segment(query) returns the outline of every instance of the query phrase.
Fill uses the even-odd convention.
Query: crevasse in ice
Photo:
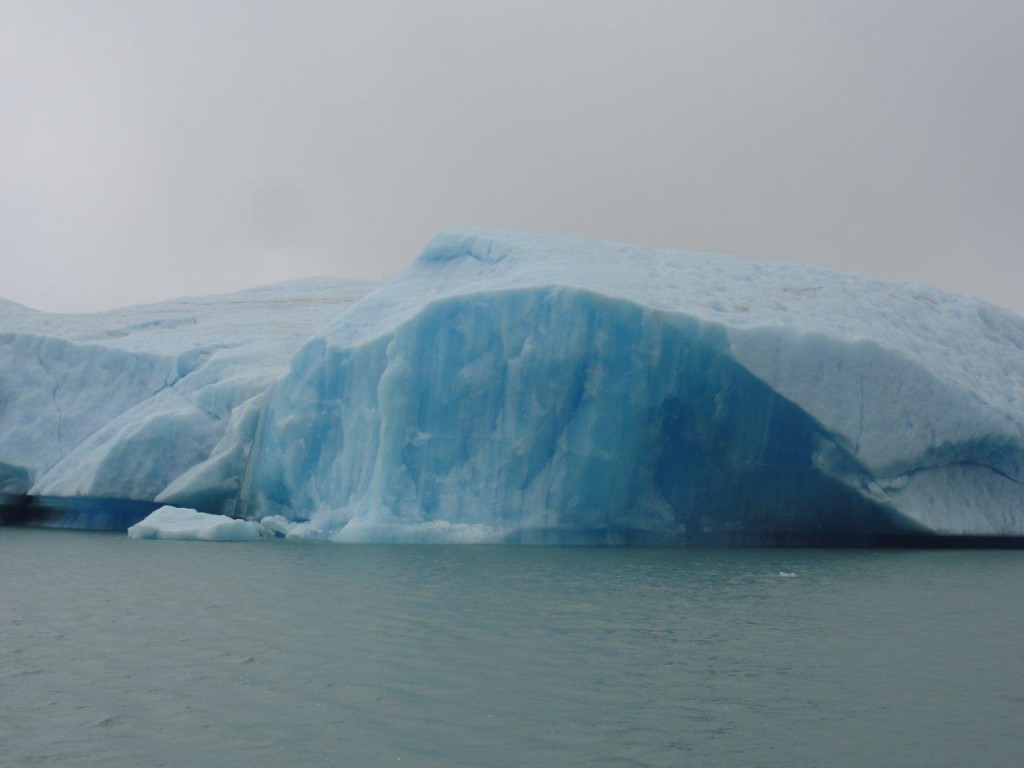
[[[88,334],[78,337],[36,315],[34,331],[6,332],[30,311],[5,306],[0,422],[0,492],[145,499],[258,518],[277,514],[294,523],[287,534],[356,541],[653,542],[758,541],[761,535],[825,536],[912,534],[1022,535],[1024,527],[1024,320],[1005,310],[915,284],[872,280],[811,267],[494,230],[466,229],[441,233],[403,274],[348,305],[366,286],[303,282],[268,289],[285,304],[317,306],[298,313],[293,333],[277,336],[265,311],[230,311],[246,294],[208,301],[206,342],[188,346],[200,332],[179,324],[167,329],[179,345],[154,343],[159,325],[112,336],[110,317],[94,316]],[[168,304],[166,322],[177,324],[189,313]],[[13,366],[24,363],[32,376],[12,380]],[[220,343],[216,328],[235,317]]]

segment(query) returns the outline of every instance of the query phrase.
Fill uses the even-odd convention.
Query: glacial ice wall
[[[917,285],[878,281],[807,267],[489,230],[457,230],[438,236],[405,273],[360,301],[301,349],[266,403],[242,496],[242,507],[255,516],[277,514],[308,519],[304,532],[343,540],[692,541],[778,532],[865,534],[907,532],[995,535],[1024,534],[1024,412],[1024,320],[991,306]]]
[[[475,541],[601,543],[671,543],[864,540],[893,534],[1024,535],[1024,319],[989,305],[915,284],[872,280],[811,267],[486,229],[464,229],[441,233],[403,274],[380,286],[327,280],[301,281],[233,294],[85,316],[48,315],[0,301],[0,496],[124,499],[276,520],[289,534],[347,541]]]

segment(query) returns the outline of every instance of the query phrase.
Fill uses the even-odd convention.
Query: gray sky
[[[436,231],[450,226],[483,224],[812,263],[882,277],[909,278],[980,297],[1024,313],[1024,2],[1002,2],[750,2],[495,0],[304,2],[164,2],[60,2],[5,0],[0,8],[0,296],[43,309],[86,310],[243,287],[312,274],[375,278],[398,272]]]

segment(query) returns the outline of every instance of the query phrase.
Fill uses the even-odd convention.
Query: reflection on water
[[[267,541],[242,544],[131,541],[119,535],[0,528],[0,765],[123,766],[154,765],[276,766],[280,765],[555,766],[865,766],[1017,765],[1024,756],[1024,667],[1019,651],[1024,622],[1024,552],[549,548],[448,546],[349,546]]]

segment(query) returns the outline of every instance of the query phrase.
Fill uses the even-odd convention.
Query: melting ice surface
[[[762,535],[823,536],[913,534],[1024,535],[1024,319],[987,304],[914,284],[877,281],[806,266],[470,228],[441,233],[403,274],[379,287],[335,281],[303,281],[239,294],[69,319],[0,304],[0,494],[134,499],[278,521],[281,533],[346,541],[658,542],[755,541]]]

